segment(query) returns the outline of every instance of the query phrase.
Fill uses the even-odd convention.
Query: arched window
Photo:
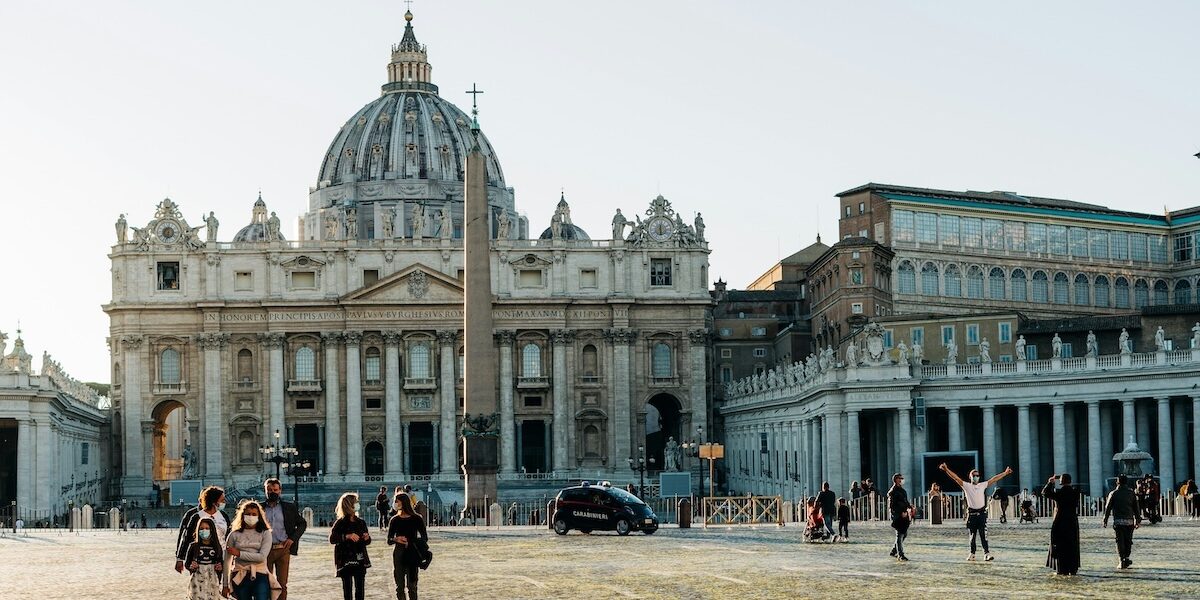
[[[904,261],[898,267],[898,277],[899,293],[908,294],[916,294],[916,279],[914,267],[910,262]]]
[[[1190,282],[1186,280],[1179,280],[1176,284],[1174,292],[1174,304],[1192,304],[1192,291]]]
[[[237,379],[241,382],[250,382],[254,381],[253,368],[253,354],[251,350],[244,348],[238,351],[237,358]]]
[[[662,341],[654,345],[652,352],[652,377],[657,378],[671,378],[673,373],[672,364],[672,351],[670,346]]]
[[[163,384],[181,384],[180,357],[179,352],[172,348],[167,348],[162,351],[160,355],[159,374],[159,382]]]
[[[1078,274],[1074,281],[1074,304],[1082,306],[1090,305],[1090,283],[1086,275],[1082,274]]]
[[[591,344],[586,344],[582,351],[582,376],[592,378],[597,377],[599,373],[598,366],[598,352],[596,347]]]
[[[1127,279],[1123,277],[1119,277],[1115,280],[1114,289],[1115,294],[1114,305],[1118,308],[1130,308],[1130,292],[1129,283]]]
[[[315,354],[312,348],[304,346],[297,349],[295,353],[295,369],[296,379],[300,381],[315,381]]]
[[[1010,291],[1012,300],[1022,302],[1027,301],[1027,278],[1025,272],[1021,269],[1014,269],[1011,274],[1010,279]]]
[[[1153,290],[1153,301],[1154,305],[1159,306],[1165,305],[1169,303],[1169,294],[1168,287],[1165,281],[1159,280],[1155,282]]]
[[[408,354],[409,365],[408,376],[413,379],[427,379],[431,378],[430,352],[429,346],[426,342],[417,342],[410,347]]]
[[[522,348],[522,377],[542,377],[542,367],[541,347],[535,343],[530,342],[525,344]]]
[[[932,262],[928,262],[923,265],[921,272],[921,294],[929,296],[935,296],[939,294],[939,273],[937,268]]]
[[[946,267],[944,275],[945,292],[945,296],[950,297],[962,297],[962,291],[961,275],[957,265],[951,264]]]
[[[367,348],[365,352],[364,367],[364,377],[365,381],[368,385],[373,384],[377,385],[381,380],[381,356],[379,348],[371,346]]]
[[[1103,276],[1097,276],[1094,285],[1094,302],[1097,307],[1106,307],[1110,306],[1109,289],[1109,281],[1107,277]]]
[[[1069,304],[1069,280],[1066,274],[1059,272],[1054,277],[1054,304]]]
[[[1036,303],[1049,303],[1048,281],[1048,277],[1046,273],[1042,271],[1037,271],[1033,274],[1032,283],[1032,300]]]
[[[1005,299],[1005,279],[1003,270],[998,267],[994,267],[989,271],[988,297],[992,299]]]
[[[1134,309],[1141,309],[1149,304],[1149,287],[1146,281],[1140,279],[1136,281],[1134,288]]]
[[[977,266],[972,266],[968,269],[967,282],[967,295],[971,298],[983,298],[984,279],[982,270]]]

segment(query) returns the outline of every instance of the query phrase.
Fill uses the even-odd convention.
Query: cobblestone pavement
[[[445,528],[431,530],[434,564],[421,575],[421,599],[472,598],[586,598],[845,598],[959,596],[966,592],[977,598],[1200,598],[1200,522],[1172,521],[1136,532],[1133,569],[1117,571],[1112,532],[1089,520],[1082,525],[1083,568],[1079,577],[1056,577],[1043,567],[1050,522],[1044,519],[1039,525],[992,524],[989,531],[996,562],[966,563],[966,529],[955,524],[913,527],[906,547],[912,562],[900,564],[888,557],[891,530],[883,523],[851,524],[851,543],[814,545],[802,543],[800,526],[736,529],[663,529],[651,537],[636,533],[624,538],[609,533],[557,535],[535,528]],[[0,598],[7,599],[184,599],[187,578],[172,571],[173,530],[148,530],[121,534],[116,532],[0,534]],[[327,529],[310,529],[292,566],[290,599],[337,598],[341,584],[334,577]],[[370,547],[374,565],[367,578],[367,599],[394,598],[389,549],[381,539]]]

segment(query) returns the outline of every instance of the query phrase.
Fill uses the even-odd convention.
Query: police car
[[[613,488],[607,481],[592,485],[585,481],[581,485],[561,490],[555,500],[555,510],[549,526],[559,535],[566,535],[572,528],[587,534],[594,530],[614,530],[622,537],[633,531],[641,531],[647,535],[655,533],[659,526],[659,521],[653,510],[637,497],[619,488]]]

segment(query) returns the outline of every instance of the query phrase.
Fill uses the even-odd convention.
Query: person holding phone
[[[1050,477],[1041,494],[1055,503],[1055,510],[1052,523],[1050,546],[1046,566],[1054,569],[1058,575],[1076,575],[1080,566],[1080,534],[1078,516],[1078,509],[1082,495],[1079,489],[1073,485],[1071,475],[1066,473]],[[1056,489],[1056,482],[1060,484]]]

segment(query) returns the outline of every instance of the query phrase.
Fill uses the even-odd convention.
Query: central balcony
[[[517,387],[519,389],[546,389],[550,387],[550,377],[544,376],[522,376],[518,378]]]
[[[288,380],[287,391],[290,392],[297,392],[301,393],[308,392],[320,392],[322,388],[320,379],[292,379]]]

